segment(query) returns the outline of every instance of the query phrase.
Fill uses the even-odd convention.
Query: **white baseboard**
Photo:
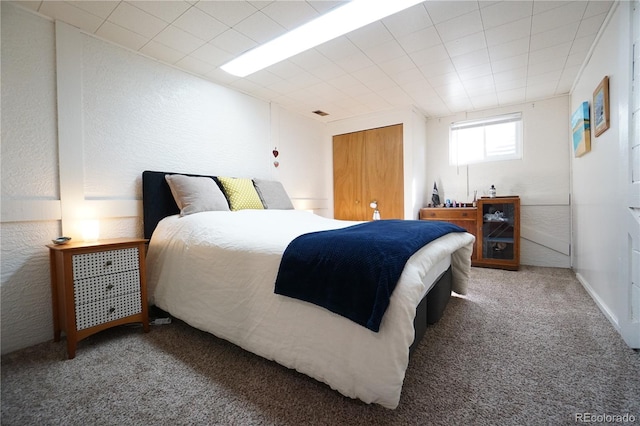
[[[614,327],[617,332],[621,334],[621,331],[618,319],[610,310],[608,307],[591,287],[588,282],[580,273],[576,273],[576,277],[583,287],[591,297],[594,301],[600,310],[604,315],[611,323]]]

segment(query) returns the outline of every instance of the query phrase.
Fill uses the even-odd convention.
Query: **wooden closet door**
[[[403,125],[399,125],[334,136],[333,141],[334,203],[334,215],[335,219],[367,221],[372,219],[373,211],[368,205],[376,199],[383,219],[404,219],[403,152]]]
[[[403,160],[403,125],[399,124],[365,131],[363,191],[363,196],[367,208],[374,199],[378,202],[378,207],[382,219],[404,219],[404,183]],[[371,219],[372,209],[369,208],[369,216],[366,220]]]
[[[334,195],[334,218],[344,220],[366,220],[366,212],[362,197],[363,158],[364,140],[364,132],[357,132],[348,134],[338,135],[333,137],[333,173]]]

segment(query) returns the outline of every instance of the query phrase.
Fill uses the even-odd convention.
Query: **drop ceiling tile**
[[[345,71],[350,73],[373,65],[373,63],[363,52],[358,52],[357,54],[334,61],[337,65],[344,69]]]
[[[466,92],[469,96],[476,96],[485,95],[491,93],[495,93],[495,87],[494,83],[493,76],[489,75],[490,76],[486,76],[474,79],[465,80],[462,82],[464,88]]]
[[[362,85],[356,78],[349,74],[345,74],[340,76],[333,78],[327,80],[329,84],[338,89],[343,90],[349,87]]]
[[[198,75],[205,75],[209,72],[215,67],[211,64],[198,59],[192,56],[186,56],[181,59],[175,63],[176,67],[190,71]]]
[[[95,15],[74,6],[68,3],[60,1],[47,1],[42,4],[39,10],[41,13],[51,17],[54,19],[65,21],[67,23],[90,33],[94,33],[102,23],[103,19]]]
[[[111,1],[76,1],[70,2],[73,6],[77,7],[86,11],[101,18],[106,19],[113,11],[119,4],[119,0],[113,0]],[[38,4],[41,2],[33,2]],[[26,2],[20,2],[21,4]]]
[[[316,50],[320,51],[326,57],[334,61],[348,57],[352,55],[362,53],[360,49],[353,44],[346,36],[342,36],[324,43],[316,47]]]
[[[399,38],[404,36],[433,26],[433,24],[423,4],[421,3],[392,15],[383,19],[382,22],[395,38]]]
[[[107,21],[148,38],[152,38],[168,26],[166,22],[143,11],[125,2],[121,2],[109,17]]]
[[[526,100],[526,90],[523,86],[523,88],[519,88],[510,90],[500,91],[497,92],[498,102],[499,100],[500,105],[507,105],[519,103],[524,103]]]
[[[332,64],[331,60],[330,60],[317,50],[315,49],[310,49],[292,57],[288,60],[305,70],[310,71],[316,68]]]
[[[107,21],[105,21],[96,32],[95,34],[105,39],[130,49],[134,50],[138,50],[148,43],[149,39],[141,35]]]
[[[572,22],[574,23],[569,23],[565,26],[541,33],[531,35],[530,49],[533,51],[558,45],[566,42],[570,42],[575,39],[579,24],[579,22]]]
[[[381,69],[386,73],[393,78],[397,74],[409,70],[413,70],[417,72],[416,64],[406,55],[384,62],[379,62],[378,64]]]
[[[512,89],[522,88],[526,87],[527,79],[526,80],[527,69],[522,69],[520,70],[514,70],[507,73],[501,73],[498,75],[494,75],[494,79],[495,85],[497,91],[514,90]]]
[[[554,92],[557,85],[556,81],[532,85],[528,84],[526,91],[526,100],[528,101],[537,100],[549,96],[548,94]]]
[[[404,106],[411,105],[413,100],[409,95],[399,88],[395,87],[393,88],[378,90],[378,94],[388,101],[391,105],[396,106]]]
[[[529,17],[490,29],[485,32],[487,43],[489,47],[500,45],[525,38],[527,38],[527,46],[528,44],[528,39],[530,35],[530,30],[531,18]]]
[[[282,82],[283,80],[282,78],[271,72],[263,69],[252,74],[246,77],[246,78],[255,83],[261,86],[266,87],[274,86]]]
[[[468,68],[463,70],[459,70],[458,73],[459,77],[464,81],[489,76],[491,77],[493,72],[492,65],[489,63],[486,63]]]
[[[409,56],[414,62],[418,67],[422,68],[431,64],[446,60],[450,58],[444,45],[440,44],[440,45],[433,46],[416,52],[411,53]]]
[[[219,84],[231,85],[231,83],[239,79],[238,77],[228,73],[219,68],[215,68],[206,74],[206,77],[210,78],[213,81]]]
[[[329,63],[327,64],[311,70],[309,72],[320,79],[325,80],[335,78],[345,74],[345,72],[342,68],[337,65],[333,63]]]
[[[390,61],[397,58],[401,57],[406,56],[405,52],[397,41],[391,39],[390,41],[374,46],[364,50],[364,53],[372,60],[377,63]]]
[[[423,67],[419,67],[423,75],[428,79],[432,77],[447,74],[453,74],[457,72],[450,58],[441,61],[430,63]]]
[[[260,44],[265,43],[279,36],[286,32],[285,28],[278,24],[262,12],[256,12],[232,27],[241,33]]]
[[[391,34],[381,22],[375,22],[347,34],[346,37],[353,42],[354,45],[363,50],[382,44],[393,39]]]
[[[445,99],[445,103],[450,110],[457,111],[468,111],[473,110],[473,106],[469,98],[465,96],[461,96],[459,97],[450,97]]]
[[[297,65],[289,60],[285,60],[275,64],[269,67],[268,70],[278,76],[284,79],[288,79],[293,77],[305,71]]]
[[[437,24],[436,27],[441,38],[445,43],[465,36],[479,32],[483,30],[482,21],[478,10],[465,15]]]
[[[403,48],[408,53],[412,53],[436,45],[443,44],[435,27],[432,26],[406,35],[399,38],[398,41]]]
[[[580,23],[579,28],[576,35],[576,38],[585,37],[583,36],[593,35],[597,34],[603,23],[608,13],[602,13],[604,14],[595,15],[586,19],[583,19]]]
[[[474,51],[486,48],[485,36],[483,32],[479,32],[444,43],[449,55],[453,57],[454,56],[458,56],[464,54],[470,53]]]
[[[585,56],[591,48],[595,40],[596,35],[594,34],[574,39],[571,47],[570,54],[583,53]]]
[[[480,49],[473,52],[460,55],[450,58],[457,70],[462,70],[490,62],[489,58],[488,49]]]
[[[248,2],[238,1],[212,1],[204,0],[198,2],[195,6],[230,27],[234,26],[238,23],[250,16],[258,11],[258,9]]]
[[[549,77],[553,75],[557,75],[556,80],[560,75],[564,67],[564,61],[556,60],[544,62],[534,63],[530,63],[527,69],[527,81],[528,85],[534,79],[540,78],[540,76],[545,76]]]
[[[458,73],[449,73],[430,77],[427,79],[431,86],[440,94],[444,91],[448,91],[457,94],[464,93],[464,88],[457,74]]]
[[[181,52],[188,54],[195,50],[206,43],[205,41],[198,38],[172,25],[170,25],[157,35],[154,39],[156,41]]]
[[[540,62],[552,61],[556,61],[564,64],[572,46],[571,42],[561,44],[540,50],[531,51],[529,55],[529,60],[530,64],[534,64]]]
[[[614,2],[612,1],[607,1],[601,0],[603,1],[590,1],[588,2],[586,10],[584,14],[583,19],[592,17],[596,15],[604,14],[606,15],[609,11]]]
[[[579,51],[579,52],[571,54],[567,57],[567,60],[565,64],[565,67],[569,67],[580,66],[582,65],[585,59],[586,51]]]
[[[493,73],[499,73],[517,69],[522,69],[527,67],[529,58],[527,54],[522,54],[524,55],[520,55],[499,60],[491,62],[491,66]]]
[[[490,46],[488,48],[491,59],[493,61],[501,60],[507,58],[518,56],[529,53],[529,45],[530,41],[529,37],[526,37],[508,42],[503,44]]]
[[[485,29],[488,29],[504,25],[531,16],[533,8],[533,1],[503,1],[480,9],[483,23]]]
[[[473,11],[478,11],[478,3],[475,1],[457,1],[453,2],[444,0],[445,1],[429,1],[424,3],[425,6],[433,23],[436,24],[446,21],[448,21]]]
[[[572,0],[568,0],[560,1],[552,0],[554,1],[535,1],[533,11],[534,14],[539,14],[568,5]]]
[[[476,110],[489,108],[493,107],[498,104],[498,97],[496,93],[489,94],[476,96],[470,96],[470,100],[474,109]]]
[[[197,8],[190,8],[172,23],[172,25],[184,31],[189,33],[202,40],[209,41],[226,31],[229,27]]]
[[[201,46],[192,52],[191,52],[190,56],[215,66],[220,66],[233,59],[233,56],[227,52],[210,43],[206,43]]]
[[[578,2],[571,2],[564,5],[545,12],[533,15],[531,29],[531,34],[536,34],[565,26],[570,23],[576,22],[580,20],[586,8],[586,2]]]
[[[142,53],[149,56],[170,64],[174,64],[185,56],[184,53],[152,40],[138,50]]]
[[[275,1],[262,8],[261,11],[287,30],[291,30],[300,26],[316,18],[320,15],[311,5],[303,1],[287,2]]]
[[[343,0],[307,0],[307,3],[313,7],[317,11],[321,14],[324,14],[329,11],[337,7],[340,7],[346,4]]]
[[[551,72],[542,73],[538,74],[533,74],[529,73],[527,80],[527,87],[536,86],[553,85],[551,92],[552,94],[562,74],[562,69],[559,69]]]
[[[234,55],[239,55],[257,46],[256,42],[232,28],[230,28],[209,42],[210,43]]]
[[[390,74],[391,78],[398,84],[404,87],[404,86],[412,84],[418,82],[426,82],[426,78],[420,71],[417,67],[403,71],[398,71]]]
[[[167,1],[128,1],[126,2],[154,16],[163,20],[168,23],[172,22],[176,19],[192,6],[192,5],[184,1],[174,1],[171,0]]]

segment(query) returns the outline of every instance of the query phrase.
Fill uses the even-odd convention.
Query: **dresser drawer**
[[[73,274],[74,280],[78,280],[91,277],[138,269],[139,267],[139,257],[138,248],[120,249],[72,255]]]
[[[139,291],[140,287],[140,273],[138,269],[129,271],[87,278],[80,280],[74,281],[74,296],[75,304],[79,305],[122,295],[128,293]]]
[[[142,309],[140,292],[135,292],[107,299],[99,300],[85,304],[76,306],[76,329],[81,330],[129,316],[141,313]]]
[[[477,209],[473,208],[466,209],[454,208],[449,209],[432,208],[420,209],[420,219],[443,220],[476,220]]]

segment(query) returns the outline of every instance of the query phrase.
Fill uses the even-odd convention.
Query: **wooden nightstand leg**
[[[67,336],[67,345],[68,359],[71,359],[75,358],[77,343],[74,339],[69,339],[69,336]]]
[[[57,272],[55,255],[54,251],[50,251],[49,255],[50,261],[50,271],[52,306],[53,321],[54,335],[54,342],[59,342],[60,340],[61,332],[59,314],[57,283]]]

